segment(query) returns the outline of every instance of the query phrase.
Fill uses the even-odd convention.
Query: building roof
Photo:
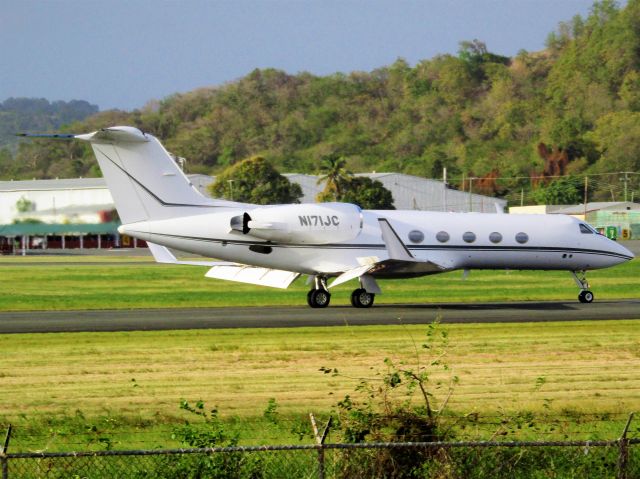
[[[6,225],[0,225],[0,236],[9,237],[13,237],[25,235],[33,236],[83,234],[111,234],[116,232],[119,224],[115,222],[106,222],[108,223],[84,224],[58,224],[36,223],[22,223]]]
[[[446,193],[442,181],[398,173],[373,173],[359,173],[354,176],[367,177],[380,182],[392,193],[396,209],[402,209],[436,211],[455,211],[496,212],[496,205],[502,209],[506,206],[507,200],[446,188]],[[291,181],[300,184],[304,195],[300,202],[307,203],[315,202],[315,197],[324,187],[324,182],[318,183],[319,176],[293,173],[284,175]]]
[[[610,211],[623,211],[640,209],[640,204],[629,202],[588,202],[586,205],[586,213],[605,210]],[[585,205],[583,204],[566,206],[552,212],[556,214],[581,215],[585,213]]]
[[[6,181],[0,181],[0,192],[17,191],[28,191],[51,190],[83,189],[94,188],[105,188],[106,184],[103,178],[75,178],[71,179],[57,179]]]
[[[365,176],[381,182],[392,193],[394,200],[394,204],[397,209],[405,209],[439,211],[456,211],[495,212],[496,204],[500,208],[505,208],[507,201],[502,199],[445,188],[441,181],[399,173],[374,173],[359,173],[355,176]],[[72,190],[93,189],[106,189],[106,184],[103,178],[78,178],[74,179],[31,180],[23,181],[0,181],[0,192]],[[314,203],[316,196],[324,187],[324,182],[318,183],[318,176],[305,174],[291,173],[283,175],[291,181],[297,183],[301,186],[303,194],[300,202],[307,203]],[[206,195],[206,187],[216,178],[199,174],[189,174],[189,179],[199,191]]]
[[[44,179],[22,180],[0,181],[0,192],[25,191],[45,191],[64,190],[87,189],[102,189],[107,188],[106,181],[102,178],[82,178],[60,179]],[[192,183],[199,191],[204,192],[205,188],[213,181],[214,177],[201,174],[188,174],[187,176]]]

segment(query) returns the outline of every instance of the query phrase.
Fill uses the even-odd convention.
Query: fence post
[[[0,449],[0,457],[2,473],[2,479],[8,479],[9,475],[8,464],[8,459],[6,455],[7,453],[12,430],[12,426],[13,425],[9,424],[4,442]]]
[[[634,413],[631,413],[625,426],[619,441],[618,473],[617,478],[620,479],[627,479],[628,453],[629,441],[627,438],[627,433],[634,415]]]
[[[318,453],[318,479],[325,479],[325,463],[324,444],[332,421],[332,417],[330,417],[323,431],[322,435],[320,435],[317,426],[313,413],[309,414],[313,430],[316,441],[319,446]]]

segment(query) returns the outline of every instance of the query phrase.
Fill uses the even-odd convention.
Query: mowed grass
[[[204,400],[208,407],[218,407],[222,416],[241,421],[250,442],[296,442],[295,435],[273,438],[252,424],[266,408],[269,398],[275,398],[280,416],[287,418],[303,417],[310,411],[325,417],[333,405],[347,393],[353,396],[360,377],[375,378],[386,357],[412,365],[417,361],[416,344],[423,364],[429,359],[428,351],[421,349],[427,328],[423,326],[375,326],[345,327],[98,333],[21,334],[0,336],[2,400],[0,404],[0,424],[11,422],[41,431],[57,420],[98,422],[115,434],[124,431],[131,435],[117,444],[119,448],[129,447],[147,431],[154,431],[152,447],[172,445],[167,428],[187,417],[179,408],[180,399]],[[445,360],[460,380],[449,403],[451,412],[461,415],[477,413],[483,416],[509,415],[524,411],[548,415],[611,414],[623,422],[629,412],[640,410],[640,327],[637,321],[604,321],[508,324],[446,325],[450,341]],[[433,376],[432,389],[440,402],[447,391],[435,388],[435,381],[449,382],[450,373],[440,372]],[[335,377],[318,371],[322,367],[337,367],[343,376]]]
[[[374,377],[386,358],[415,363],[415,347],[423,341],[426,326],[335,327],[331,328],[264,329],[14,335],[0,335],[0,424],[11,422],[17,425],[13,449],[79,449],[104,446],[98,436],[114,437],[114,447],[172,447],[171,428],[187,417],[179,408],[180,399],[204,400],[208,407],[218,407],[223,417],[242,433],[243,443],[290,443],[298,440],[290,430],[307,424],[306,414],[311,411],[324,418],[336,402],[353,391],[360,377]],[[590,418],[606,418],[606,438],[617,435],[629,412],[640,410],[640,331],[636,320],[590,322],[518,324],[446,325],[452,341],[446,359],[460,380],[449,404],[454,415],[477,413],[497,424],[485,427],[489,436],[502,426],[501,417],[528,411],[551,418],[574,417],[560,429],[552,418],[554,432],[535,438],[560,437],[558,431],[581,427]],[[301,279],[286,291],[203,278],[206,268],[156,265],[151,258],[95,257],[1,258],[3,289],[0,295],[0,310],[38,310],[303,305],[307,287]],[[576,300],[577,289],[568,272],[473,271],[466,281],[459,272],[410,280],[381,282],[384,293],[375,299],[381,303],[417,303],[543,300]],[[639,297],[640,263],[636,260],[617,267],[588,273],[597,300]],[[283,426],[274,427],[261,416],[270,398],[275,398]],[[335,290],[331,304],[347,304],[354,281]],[[332,377],[319,371],[321,367],[338,367],[344,377]],[[448,376],[441,373],[433,379],[448,382]],[[445,392],[433,390],[441,400]]]
[[[0,311],[23,310],[47,310],[145,308],[304,305],[308,287],[303,279],[299,279],[287,291],[205,278],[206,267],[197,267],[154,264],[151,258],[95,257],[5,257],[1,259],[2,289],[0,296]],[[409,280],[380,281],[383,293],[376,298],[377,303],[411,303],[550,300],[576,300],[578,289],[568,272],[474,271],[464,281],[461,271]],[[640,259],[613,268],[589,272],[588,276],[597,299],[637,298],[640,293]],[[332,304],[349,304],[349,294],[357,283],[353,281],[333,290]]]

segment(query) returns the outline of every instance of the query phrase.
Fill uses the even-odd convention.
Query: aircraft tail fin
[[[206,198],[195,188],[157,138],[131,126],[115,126],[86,134],[74,135],[20,135],[23,136],[41,138],[74,139],[87,141],[91,144],[108,187],[111,192],[121,221],[126,224],[149,220],[160,220],[188,214],[196,214],[203,209],[221,206],[232,206],[236,203]]]

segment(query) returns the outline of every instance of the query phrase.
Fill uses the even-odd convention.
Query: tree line
[[[116,124],[132,124],[159,137],[171,151],[187,159],[188,172],[217,174],[245,159],[259,155],[283,172],[318,173],[327,157],[341,158],[350,171],[394,171],[439,179],[445,167],[454,187],[467,189],[472,178],[474,192],[516,198],[521,192],[548,189],[557,176],[640,170],[640,0],[629,0],[624,7],[612,0],[597,1],[586,18],[577,15],[549,34],[543,52],[521,51],[511,58],[492,53],[480,40],[462,42],[457,55],[443,54],[411,66],[403,59],[370,72],[318,76],[307,73],[293,75],[274,69],[257,69],[231,84],[176,94],[133,111],[104,111],[69,125],[64,130],[84,132]],[[89,148],[78,143],[23,142],[15,153],[5,150],[0,155],[0,178],[18,178],[99,175]],[[590,199],[608,198],[607,187],[589,190]]]

